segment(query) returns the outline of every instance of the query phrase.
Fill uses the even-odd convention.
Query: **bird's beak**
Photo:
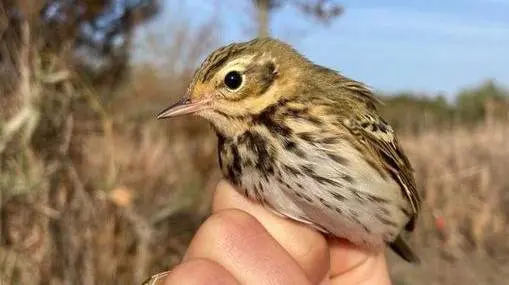
[[[208,108],[209,100],[203,100],[196,102],[191,102],[188,96],[184,96],[184,97],[174,104],[166,108],[157,115],[157,119],[161,119],[180,116],[197,112]]]

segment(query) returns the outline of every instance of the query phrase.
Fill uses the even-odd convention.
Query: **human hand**
[[[323,235],[307,226],[278,216],[260,205],[249,200],[240,194],[227,182],[222,181],[218,184],[213,201],[213,213],[200,228],[194,237],[182,262],[169,273],[163,284],[188,284],[192,285],[205,284],[335,284],[349,285],[391,284],[383,251],[377,254],[357,248],[345,240],[335,239],[326,239]]]

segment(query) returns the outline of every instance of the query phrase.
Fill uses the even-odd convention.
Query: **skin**
[[[258,204],[252,202],[240,194],[228,182],[222,181],[218,184],[213,201],[213,213],[200,228],[194,237],[181,264],[175,267],[168,276],[164,284],[326,284],[358,285],[381,284],[391,284],[383,252],[377,253],[370,253],[355,247],[346,241],[337,239],[326,239],[323,235],[308,227],[276,215]]]

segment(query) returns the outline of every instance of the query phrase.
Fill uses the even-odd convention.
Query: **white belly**
[[[408,202],[404,198],[398,184],[390,178],[384,178],[372,167],[362,159],[362,155],[347,143],[339,144],[334,144],[334,152],[344,158],[344,163],[339,163],[328,156],[323,149],[310,144],[299,145],[305,155],[299,155],[285,151],[278,151],[280,155],[277,160],[274,174],[265,177],[254,167],[244,169],[241,178],[241,186],[247,191],[247,195],[253,198],[262,197],[265,204],[275,212],[282,215],[311,225],[320,230],[349,240],[354,243],[372,248],[381,246],[386,242],[393,241],[408,221],[408,216],[403,212],[409,210]],[[326,178],[327,181],[320,181],[304,172],[302,168],[319,177]],[[288,170],[287,166],[300,170],[302,174],[295,174]]]

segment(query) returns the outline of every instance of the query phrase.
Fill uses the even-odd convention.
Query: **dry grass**
[[[29,24],[25,24],[21,52],[15,54],[20,58],[19,85],[10,96],[17,100],[2,101],[0,125],[0,284],[138,284],[150,275],[165,269],[179,260],[190,237],[207,212],[210,190],[218,175],[213,169],[215,150],[211,134],[205,135],[206,124],[193,121],[175,121],[172,127],[155,120],[155,114],[171,99],[183,94],[189,77],[189,71],[174,72],[168,81],[168,75],[149,67],[137,72],[143,75],[125,85],[117,94],[111,94],[109,89],[94,89],[85,83],[66,63],[64,54],[44,54],[44,59],[31,41]],[[194,38],[188,37],[179,43],[182,50],[188,50],[189,41]],[[211,47],[193,46],[195,56]],[[212,44],[202,35],[198,34],[204,44]],[[212,31],[209,24],[205,30]]]
[[[403,137],[403,143],[414,165],[419,186],[424,194],[425,207],[414,240],[415,246],[423,257],[423,264],[416,268],[395,264],[393,273],[404,284],[488,284],[504,284],[509,276],[509,270],[505,269],[509,263],[509,244],[507,243],[509,216],[507,209],[509,202],[509,180],[507,180],[507,170],[509,166],[509,146],[506,141],[509,136],[509,124],[496,123],[469,129],[460,128],[449,132],[429,132],[416,137]]]

